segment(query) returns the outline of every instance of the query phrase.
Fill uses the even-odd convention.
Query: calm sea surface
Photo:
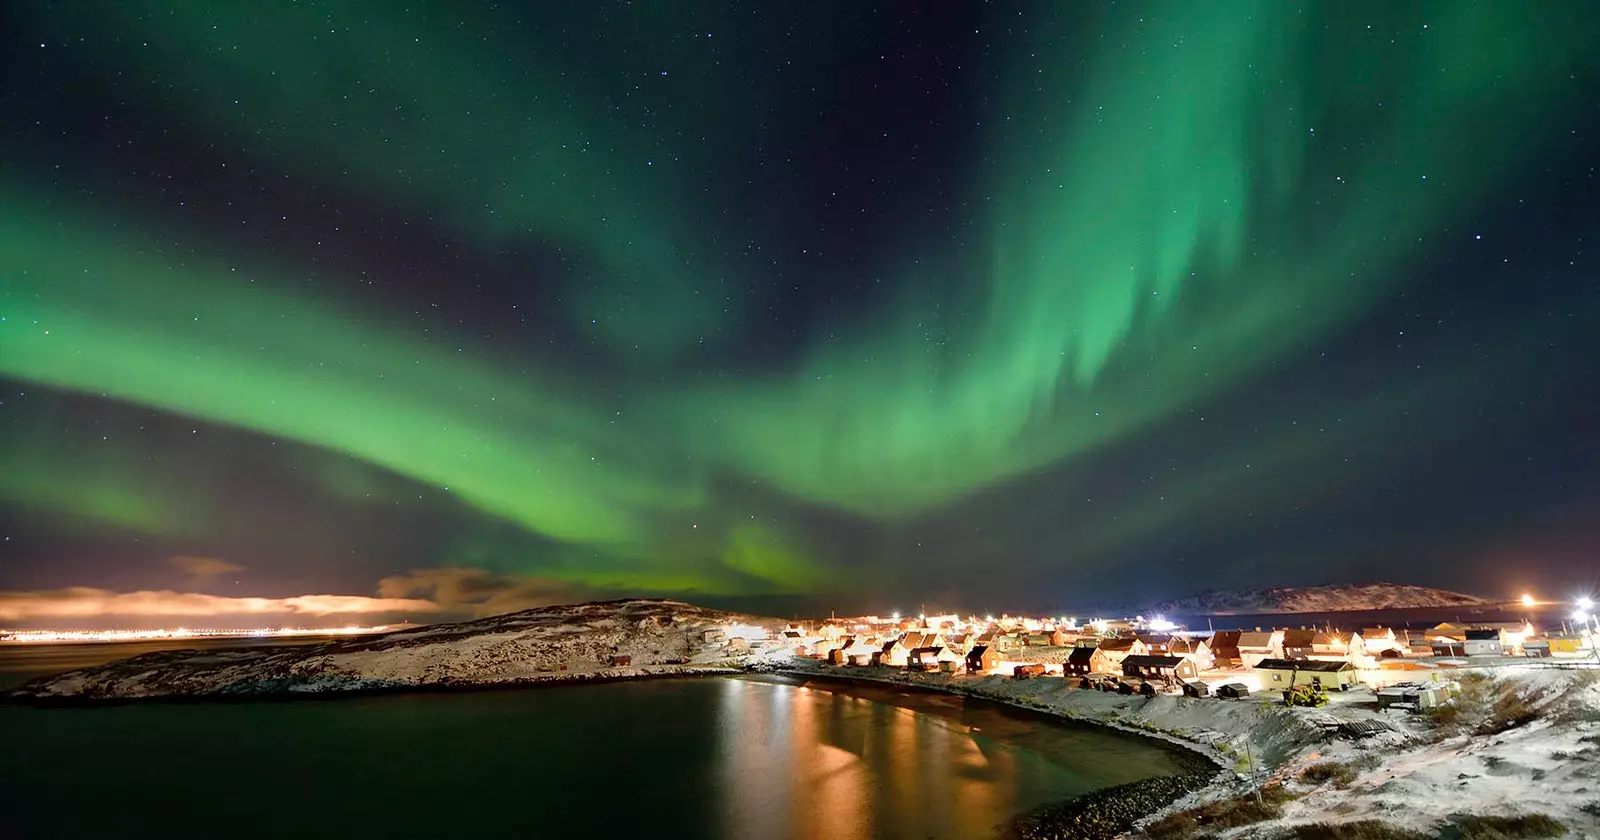
[[[0,709],[0,837],[399,837],[966,838],[986,837],[1012,815],[1098,788],[1177,771],[1169,746],[1101,729],[1055,724],[1008,708],[941,695],[874,688],[829,690],[772,680],[700,678],[477,693],[402,695],[324,701],[125,706],[97,709]],[[15,648],[0,648],[0,674],[39,664],[39,648],[19,662]]]

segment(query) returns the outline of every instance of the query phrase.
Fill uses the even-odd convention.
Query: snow
[[[1166,602],[1147,608],[1152,613],[1195,615],[1228,615],[1297,614],[1468,606],[1489,603],[1476,596],[1419,586],[1378,582],[1300,587],[1256,587],[1209,591],[1198,595]]]
[[[1440,730],[1426,717],[1378,710],[1370,688],[1335,694],[1322,709],[1286,708],[1272,694],[1239,699],[1123,695],[1079,688],[1077,680],[905,672],[889,667],[835,667],[793,657],[779,646],[746,657],[724,642],[704,642],[704,630],[738,628],[741,635],[783,630],[776,620],[703,609],[672,601],[635,600],[538,609],[477,621],[302,647],[156,653],[30,682],[9,696],[27,702],[325,694],[338,692],[505,686],[730,672],[756,666],[816,677],[865,680],[954,692],[1165,739],[1207,755],[1224,769],[1214,785],[1174,804],[1175,809],[1246,792],[1255,782],[1279,781],[1301,796],[1286,804],[1280,821],[1232,831],[1230,836],[1266,838],[1292,824],[1378,818],[1428,832],[1454,814],[1545,814],[1566,824],[1571,836],[1600,837],[1600,800],[1600,669],[1550,661],[1502,660],[1446,670],[1466,683],[1482,684],[1458,701],[1462,732]],[[1360,772],[1347,787],[1299,781],[1305,767],[1325,761],[1351,762]],[[1531,711],[1513,727],[1494,727],[1492,703],[1513,697]],[[1347,740],[1338,726],[1359,722],[1383,723],[1373,737]],[[628,665],[610,665],[619,656],[629,657]]]
[[[1373,692],[1360,690],[1330,695],[1332,702],[1322,709],[1288,708],[1257,696],[1241,700],[1172,696],[1140,697],[1075,688],[1076,680],[903,673],[891,668],[832,668],[800,659],[783,669],[796,674],[835,679],[859,679],[951,691],[1162,738],[1196,750],[1231,770],[1210,787],[1175,803],[1169,810],[1180,810],[1213,799],[1247,793],[1253,758],[1257,783],[1282,782],[1301,796],[1285,806],[1281,820],[1233,831],[1231,837],[1269,838],[1294,824],[1379,819],[1429,833],[1457,814],[1512,815],[1537,812],[1566,824],[1570,836],[1600,838],[1600,817],[1583,807],[1600,810],[1600,670],[1528,664],[1476,671],[1491,680],[1491,694],[1510,693],[1527,701],[1540,717],[1531,723],[1493,735],[1461,734],[1442,738],[1426,717],[1377,711]],[[1364,768],[1348,788],[1297,781],[1305,767],[1325,761],[1354,762]],[[1380,720],[1393,728],[1376,736],[1351,740],[1332,734],[1332,724]]]
[[[700,608],[677,601],[637,599],[543,608],[469,622],[429,626],[390,634],[297,647],[252,648],[230,651],[181,651],[156,653],[30,682],[10,695],[25,701],[85,701],[166,697],[273,696],[440,687],[491,687],[579,680],[619,679],[675,674],[730,673],[743,662],[725,643],[705,643],[704,630],[735,627],[777,629],[775,620]],[[626,656],[627,665],[611,664]]]

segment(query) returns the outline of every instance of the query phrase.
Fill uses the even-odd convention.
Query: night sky
[[[202,598],[345,595],[429,600],[443,615],[638,592],[770,610],[1025,609],[1142,602],[1222,586],[1389,579],[1507,597],[1529,588],[1557,597],[1600,584],[1600,65],[1592,55],[1600,8],[1588,3],[887,3],[409,3],[39,2],[0,5],[0,624],[53,621],[64,615],[283,612],[308,621],[320,610]],[[428,611],[427,604],[353,599],[345,612]]]

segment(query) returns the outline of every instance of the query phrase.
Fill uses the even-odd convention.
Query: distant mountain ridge
[[[1214,590],[1153,605],[1143,610],[1147,614],[1200,615],[1234,615],[1345,612],[1466,606],[1480,606],[1493,602],[1471,595],[1427,587],[1386,582],[1357,582],[1359,583],[1303,586],[1246,587]]]

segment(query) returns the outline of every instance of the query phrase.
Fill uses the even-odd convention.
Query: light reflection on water
[[[693,838],[982,838],[1018,812],[1102,787],[1175,770],[1165,745],[1093,728],[1054,725],[995,706],[887,688],[842,687],[841,693],[777,681],[711,678],[564,687],[558,689],[358,698],[327,702],[123,706],[88,710],[0,709],[0,787],[13,805],[0,814],[0,837],[155,836],[236,837],[344,834],[392,838],[486,835],[547,837],[650,836]]]

